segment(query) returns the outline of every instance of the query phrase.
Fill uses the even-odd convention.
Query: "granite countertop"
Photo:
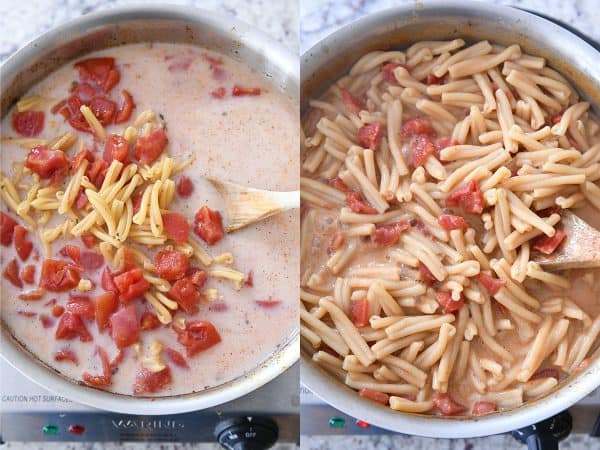
[[[384,435],[371,437],[355,436],[337,437],[301,436],[301,448],[308,450],[330,450],[345,449],[378,450],[405,449],[416,450],[501,450],[524,449],[525,447],[509,435],[501,435],[471,439],[436,439],[399,435]],[[404,3],[416,3],[411,0],[301,0],[301,14],[300,47],[302,53],[338,28],[367,14]],[[487,0],[488,3],[511,5],[542,12],[573,26],[594,39],[600,41],[600,28],[596,26],[600,19],[600,3],[596,0]],[[600,450],[600,439],[580,434],[573,434],[559,445],[562,450]]]

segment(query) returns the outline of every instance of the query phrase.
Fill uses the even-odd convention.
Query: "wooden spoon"
[[[593,227],[573,213],[566,211],[562,211],[561,225],[566,233],[566,237],[560,247],[552,255],[538,255],[533,259],[545,269],[549,271],[554,271],[581,268],[589,268],[600,267],[600,231]]]
[[[209,180],[219,192],[225,202],[225,206],[228,217],[228,224],[226,228],[228,232],[232,232],[286,210],[295,209],[300,207],[300,191],[278,192],[250,188],[226,181],[209,178]]]

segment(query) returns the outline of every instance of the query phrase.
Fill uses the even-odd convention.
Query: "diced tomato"
[[[188,256],[181,252],[176,250],[163,250],[156,254],[154,258],[154,265],[159,276],[160,277],[168,281],[173,281],[184,277],[189,267],[189,260]]]
[[[61,317],[55,333],[55,338],[58,340],[64,339],[69,341],[78,337],[81,342],[87,342],[93,340],[92,336],[88,331],[80,316],[67,310]]]
[[[94,304],[91,299],[87,296],[72,296],[66,305],[66,310],[88,320],[95,320],[95,308]]]
[[[112,123],[116,112],[117,107],[114,102],[103,97],[96,96],[92,99],[89,105],[90,109],[102,125],[108,125]]]
[[[224,232],[221,215],[218,211],[212,210],[208,206],[204,206],[195,214],[194,228],[194,232],[208,244],[213,245],[223,238]]]
[[[249,287],[253,287],[254,286],[253,279],[253,270],[249,271],[244,281],[244,285]]]
[[[90,251],[83,251],[81,254],[81,264],[83,269],[92,271],[98,269],[104,265],[105,261],[104,257],[100,254],[96,252]]]
[[[54,324],[54,320],[45,314],[39,314],[39,316],[38,316],[43,328],[47,329],[51,328]]]
[[[60,305],[55,305],[52,307],[51,314],[52,316],[57,318],[61,316],[65,311],[64,307]]]
[[[277,306],[282,303],[281,302],[280,300],[272,299],[271,297],[267,298],[269,299],[257,300],[254,302],[259,306],[263,308],[269,309]]]
[[[145,393],[155,393],[161,390],[172,381],[172,378],[169,366],[157,372],[153,372],[143,367],[138,374],[137,374],[133,391],[134,395],[139,395]]]
[[[222,302],[212,302],[209,306],[209,311],[214,312],[223,312],[228,310],[228,307],[226,303]]]
[[[45,303],[44,302],[44,306],[53,306],[57,304],[57,299],[55,298],[51,298],[50,300]]]
[[[137,267],[136,265],[136,261],[134,253],[127,248],[125,246],[123,253],[123,267],[122,272],[128,271]]]
[[[112,372],[108,356],[105,350],[101,347],[97,346],[96,349],[96,353],[100,360],[102,368],[102,375],[92,375],[86,371],[82,375],[83,380],[88,384],[95,387],[104,387],[108,386],[112,384]]]
[[[442,309],[445,314],[452,313],[459,310],[464,304],[464,301],[462,297],[457,301],[452,299],[451,293],[443,291],[437,291],[436,294],[436,300],[440,305]]]
[[[431,73],[427,75],[426,82],[427,85],[435,85],[444,84],[446,79],[446,76],[438,77],[436,76],[432,73]]]
[[[202,56],[204,60],[208,62],[212,65],[222,65],[223,63],[223,59],[217,56],[213,56],[207,53],[204,53]]]
[[[44,112],[40,111],[25,111],[23,112],[15,112],[12,118],[12,126],[17,133],[25,137],[33,137],[40,134],[44,127]]]
[[[30,150],[25,162],[25,166],[30,169],[44,179],[50,178],[56,175],[57,172],[66,172],[69,166],[69,161],[64,152],[57,150],[50,150],[47,146],[42,145],[34,147]]]
[[[375,150],[379,149],[382,140],[383,134],[383,125],[379,123],[375,122],[376,123],[367,124],[361,127],[358,132],[357,138],[360,145],[371,150]]]
[[[21,277],[20,275],[21,280],[29,284],[33,284],[35,281],[35,266],[33,265],[26,265],[21,272]]]
[[[73,245],[66,245],[60,249],[59,254],[62,256],[70,258],[73,262],[79,265],[81,261],[81,251],[80,247]]]
[[[488,414],[497,411],[497,406],[495,403],[486,401],[478,401],[473,404],[472,410],[472,414],[476,416]]]
[[[138,268],[135,268],[113,277],[113,281],[119,293],[119,300],[124,303],[126,303],[139,297],[146,293],[151,286],[143,276],[142,270]]]
[[[76,353],[72,350],[68,348],[62,348],[57,351],[54,355],[55,360],[60,362],[64,361],[68,361],[73,363],[78,366],[78,359]]]
[[[81,278],[80,273],[80,268],[70,264],[65,261],[47,259],[43,262],[40,282],[40,286],[50,291],[57,292],[69,290],[75,288],[78,284]]]
[[[419,270],[422,278],[425,283],[425,284],[430,285],[434,284],[437,280],[435,277],[431,272],[426,265],[421,262],[419,262]]]
[[[416,168],[424,165],[429,157],[431,155],[435,155],[435,146],[431,137],[425,134],[419,134],[412,137],[408,145],[409,160],[411,165]]]
[[[91,182],[97,187],[100,187],[105,177],[106,171],[108,168],[108,163],[102,159],[96,159],[88,168],[86,171],[86,175]]]
[[[435,130],[431,124],[430,120],[425,117],[416,117],[406,120],[403,124],[401,134],[402,138],[407,139],[413,136],[418,135],[422,135],[435,136]]]
[[[110,165],[114,159],[124,163],[127,161],[129,154],[129,145],[127,140],[123,137],[115,134],[111,134],[107,137],[104,148],[103,159]]]
[[[168,66],[168,71],[174,73],[182,72],[186,72],[190,67],[192,63],[193,62],[191,58],[187,58],[183,57],[184,58],[179,58],[177,59]]]
[[[342,192],[347,193],[352,191],[350,189],[342,179],[338,177],[333,177],[335,178],[330,179],[328,183],[330,186]]]
[[[0,211],[0,244],[5,246],[9,246],[12,242],[13,237],[14,229],[17,224],[17,222],[8,215],[7,215]]]
[[[192,193],[194,189],[193,183],[189,177],[182,175],[177,182],[176,189],[179,196],[183,198],[188,198]]]
[[[139,341],[139,322],[137,316],[135,304],[131,304],[124,307],[115,313],[111,315],[109,320],[111,329],[112,337],[117,347],[121,349],[131,345]]]
[[[550,118],[550,123],[554,125],[560,122],[562,118],[562,113],[557,113],[559,114],[556,114]]]
[[[261,88],[255,87],[244,87],[236,85],[232,88],[232,96],[257,96],[261,94]]]
[[[346,192],[346,203],[350,208],[354,212],[362,214],[376,214],[377,210],[370,205],[364,201],[362,195],[358,192],[354,191]]]
[[[359,395],[362,397],[381,404],[386,405],[389,403],[389,395],[385,393],[378,391],[366,388],[359,389]]]
[[[546,255],[549,255],[553,253],[566,237],[565,231],[561,229],[556,229],[555,234],[551,237],[546,235],[542,235],[534,239],[533,243],[532,248]]]
[[[444,229],[449,231],[459,229],[467,229],[469,225],[463,217],[449,214],[441,214],[437,220],[439,225]]]
[[[369,325],[369,303],[367,297],[353,302],[351,308],[351,314],[354,325],[358,327],[363,327]]]
[[[554,378],[559,381],[559,373],[558,369],[554,368],[547,368],[538,371],[531,376],[530,380],[533,380],[547,378]]]
[[[169,347],[168,347],[166,348],[165,349],[165,353],[170,360],[177,366],[182,368],[189,369],[189,367],[186,361],[184,356],[179,352],[176,350]]]
[[[328,250],[328,254],[331,254],[337,250],[344,244],[345,240],[344,234],[340,232],[336,232],[332,238],[331,242],[327,250]]]
[[[389,246],[397,244],[399,240],[402,233],[406,230],[410,228],[409,222],[403,221],[399,221],[379,226],[378,226],[372,236],[373,243],[379,246]]]
[[[32,242],[26,239],[27,233],[28,233],[27,229],[20,225],[16,225],[14,229],[13,239],[14,241],[16,251],[19,257],[22,261],[26,261],[31,253],[33,246]]]
[[[87,196],[83,190],[81,190],[76,198],[75,202],[75,206],[78,210],[82,210],[86,205],[88,203],[88,199]]]
[[[84,160],[86,160],[90,163],[94,162],[95,158],[91,151],[86,148],[77,153],[71,162],[71,171],[76,172],[81,165]]]
[[[120,349],[117,354],[110,363],[109,367],[110,367],[111,371],[120,365],[123,361],[126,353],[126,349]]]
[[[466,408],[453,400],[448,393],[435,393],[433,397],[433,403],[443,415],[455,415],[465,411]]]
[[[198,288],[202,288],[206,282],[207,278],[207,274],[204,270],[196,268],[188,268],[188,274],[187,278],[189,278],[192,283]]]
[[[166,146],[168,141],[164,128],[158,128],[146,136],[139,137],[136,141],[134,149],[134,157],[143,165],[149,165],[157,159],[163,151]]]
[[[102,274],[101,281],[101,285],[103,289],[107,291],[116,293],[119,292],[119,291],[114,283],[113,279],[113,275],[108,267],[105,267]]]
[[[365,108],[361,101],[358,99],[351,93],[345,88],[340,89],[342,100],[348,112],[358,115],[361,111]]]
[[[219,99],[223,99],[225,97],[226,93],[226,89],[224,86],[220,86],[212,91],[210,94],[213,98]]]
[[[44,289],[34,289],[36,290],[31,290],[23,292],[18,295],[19,299],[28,301],[33,300],[35,301],[40,300],[44,297],[45,293],[46,293]]]
[[[186,218],[182,214],[174,212],[167,212],[162,214],[163,225],[167,236],[169,238],[180,244],[186,242],[189,236],[190,226]]]
[[[29,318],[34,317],[37,315],[35,312],[31,311],[18,310],[17,313],[22,316],[27,317]]]
[[[122,93],[123,99],[123,103],[119,108],[116,114],[114,121],[115,124],[125,123],[130,117],[132,112],[135,107],[135,104],[132,96],[127,90],[123,90]]]
[[[478,280],[486,289],[492,296],[496,294],[501,288],[507,284],[506,280],[495,278],[488,274],[484,272],[480,272],[478,275]]]
[[[145,311],[142,315],[140,329],[143,331],[153,330],[161,326],[161,322],[160,321],[155,314],[149,311]]]
[[[499,315],[506,316],[508,315],[508,309],[503,305],[497,301],[494,301],[495,308]]]
[[[190,279],[186,277],[178,280],[173,284],[167,295],[178,303],[181,308],[187,313],[191,315],[198,313],[198,304],[204,297],[197,289]]]
[[[406,67],[401,64],[393,63],[386,63],[382,68],[381,72],[383,79],[387,82],[391,84],[397,84],[397,81],[394,74],[394,71],[396,68],[401,66]]]
[[[476,181],[475,180],[471,180],[450,194],[446,199],[445,206],[448,207],[453,207],[458,206],[462,208],[464,212],[468,213],[481,214],[484,208],[484,200],[483,195]]]
[[[95,88],[101,90],[106,93],[112,89],[118,82],[120,78],[119,72],[114,67],[114,58],[108,57],[99,57],[95,58],[90,58],[76,62],[74,66],[79,72],[79,76],[82,83],[88,83]]]
[[[193,321],[191,322],[187,322],[185,328],[181,329],[177,327],[173,327],[174,331],[178,334],[178,342],[182,344],[186,349],[186,353],[188,357],[191,357],[218,344],[222,340],[218,332],[212,323],[207,321]]]
[[[72,89],[69,91],[72,95],[76,96],[83,102],[89,102],[96,94],[96,90],[88,83],[80,83],[74,82]]]
[[[86,234],[81,236],[81,239],[84,244],[87,248],[93,248],[95,245],[97,240],[95,236],[90,234]]]

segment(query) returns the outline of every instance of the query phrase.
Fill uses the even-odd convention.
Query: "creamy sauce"
[[[191,224],[197,210],[204,205],[221,212],[225,225],[227,221],[221,198],[205,177],[213,177],[259,188],[274,190],[295,190],[299,183],[297,113],[291,101],[264,77],[241,63],[222,55],[210,54],[223,59],[224,80],[213,79],[209,62],[202,57],[208,51],[192,46],[160,43],[127,45],[97,52],[85,57],[112,56],[122,76],[113,92],[116,99],[123,88],[132,94],[136,105],[130,122],[142,111],[151,109],[160,114],[164,121],[169,142],[166,151],[175,160],[193,154],[196,162],[183,172],[193,180],[194,192],[188,200],[176,197],[169,210],[183,213]],[[189,371],[170,364],[173,381],[156,395],[166,396],[200,391],[242,376],[274,354],[288,339],[297,325],[298,213],[290,212],[274,216],[256,225],[227,236],[208,250],[215,256],[227,251],[234,254],[234,268],[245,273],[252,271],[254,286],[235,291],[231,282],[210,279],[205,287],[215,287],[220,297],[211,304],[201,304],[199,313],[185,320],[207,320],[213,323],[221,335],[221,343],[188,359]],[[95,339],[91,342],[54,340],[55,318],[50,328],[44,328],[38,317],[25,317],[20,311],[48,314],[51,307],[43,305],[52,297],[65,306],[69,293],[49,293],[40,301],[24,301],[17,298],[18,290],[3,277],[1,283],[2,319],[13,335],[38,358],[67,377],[79,382],[83,372],[100,373],[95,353],[96,344],[105,347],[111,360],[117,355],[117,349],[108,333],[99,334],[95,322],[86,321],[86,327]],[[70,84],[78,76],[71,63],[46,77],[23,97],[38,95],[55,100],[45,109],[46,124],[40,138],[51,139],[73,129],[59,116],[49,113],[50,106],[67,95]],[[139,356],[130,346],[107,390],[131,395],[140,360],[154,339],[185,354],[170,326],[155,330],[141,332],[141,350]],[[13,162],[22,163],[28,151],[13,144],[3,144],[1,157],[2,171],[9,177],[14,176]],[[213,98],[210,93],[220,86],[226,86],[228,94],[234,84],[262,88],[261,96]],[[26,264],[35,264],[37,282],[44,253],[35,234],[28,233],[34,244],[34,251],[26,263],[19,262],[21,268]],[[72,349],[78,354],[79,364],[54,361],[54,353],[65,346]],[[103,292],[100,286],[101,269],[94,273],[84,273],[97,287],[85,294],[92,297]],[[1,248],[1,270],[16,256],[13,245]],[[2,120],[2,137],[16,136],[10,122],[14,109]],[[191,60],[188,70],[171,72],[168,67],[176,59]],[[256,300],[271,298],[282,301],[275,308],[257,306]],[[64,259],[57,252],[68,241],[58,239],[52,246],[54,259]],[[108,132],[120,133],[126,124],[107,127]],[[91,134],[77,132],[79,138],[91,144]],[[148,307],[137,299],[138,316]],[[16,214],[2,204],[2,211],[16,219]],[[77,151],[77,144],[67,154],[71,158]],[[224,311],[214,307],[214,303],[226,305]],[[85,248],[77,238],[73,243]],[[190,265],[202,267],[197,261]]]

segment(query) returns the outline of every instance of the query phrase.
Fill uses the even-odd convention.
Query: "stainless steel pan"
[[[2,118],[14,102],[32,85],[57,68],[75,58],[95,50],[127,43],[157,41],[195,44],[221,52],[243,62],[268,77],[288,95],[295,104],[299,103],[299,71],[298,58],[268,36],[237,20],[204,10],[165,5],[121,8],[84,16],[39,37],[14,54],[0,67],[1,93],[0,111]],[[78,384],[64,377],[41,362],[13,337],[2,322],[1,356],[28,378],[50,390],[78,402],[102,409],[125,413],[152,414],[180,413],[214,406],[239,397],[263,385],[290,367],[299,357],[299,336],[297,328],[272,357],[246,375],[220,386],[199,393],[172,397],[140,398],[111,393]]]
[[[367,51],[404,47],[415,41],[462,38],[473,41],[485,39],[505,45],[517,43],[528,53],[545,57],[551,66],[570,78],[584,96],[596,105],[600,105],[600,54],[588,44],[570,32],[538,16],[512,8],[470,1],[432,1],[401,6],[364,17],[332,34],[317,44],[302,56],[301,96],[304,109],[309,99],[317,97],[335,80],[346,72]],[[308,355],[303,354],[301,376],[302,382],[317,395],[341,411],[375,425],[403,433],[446,438],[471,437],[496,434],[520,428],[549,417],[567,408],[600,385],[600,360],[596,359],[585,371],[568,381],[549,395],[539,400],[530,402],[514,410],[477,418],[456,418],[400,413],[361,398],[355,392],[333,378],[315,364]]]

